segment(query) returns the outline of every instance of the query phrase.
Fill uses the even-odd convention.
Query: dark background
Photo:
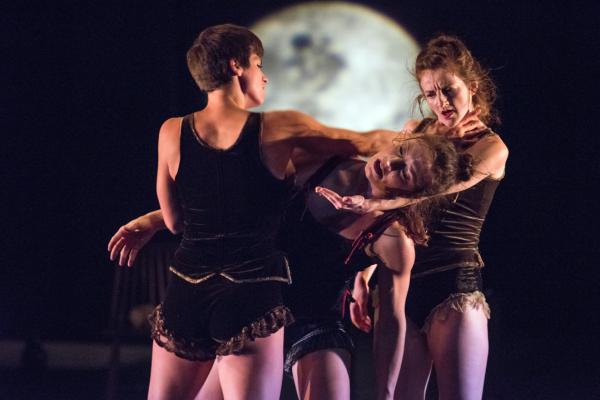
[[[138,2],[22,2],[2,6],[2,164],[3,262],[0,298],[0,338],[23,338],[33,334],[44,340],[96,340],[106,328],[114,266],[108,259],[106,243],[118,226],[141,213],[158,207],[154,189],[157,132],[163,119],[196,110],[202,99],[187,71],[184,54],[199,31],[212,24],[228,22],[247,25],[294,1],[184,1]],[[486,260],[486,282],[492,293],[493,318],[490,323],[491,348],[488,389],[510,397],[511,387],[521,392],[534,381],[550,393],[561,393],[570,398],[598,397],[598,284],[595,187],[598,180],[597,137],[598,99],[598,6],[591,2],[550,3],[509,1],[429,2],[374,1],[361,2],[395,19],[422,44],[436,32],[458,34],[481,62],[491,68],[500,96],[497,104],[503,123],[497,130],[511,150],[506,177],[498,191],[482,236],[481,248]]]

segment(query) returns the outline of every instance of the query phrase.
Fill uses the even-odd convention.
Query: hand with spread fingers
[[[443,135],[450,139],[464,141],[464,142],[477,141],[479,134],[480,134],[489,128],[479,119],[480,109],[475,109],[475,110],[468,112],[462,120],[456,125],[449,128],[440,123],[436,124],[437,131],[436,134]]]
[[[347,196],[342,196],[334,191],[324,187],[319,186],[315,187],[315,192],[329,201],[336,209],[350,211],[359,214],[364,214],[369,212],[374,204],[373,199],[368,199],[361,195]]]
[[[413,199],[398,197],[390,199],[370,198],[366,198],[362,195],[342,196],[334,191],[324,187],[317,186],[314,191],[329,201],[336,209],[351,212],[358,214],[366,214],[370,212],[390,210],[403,207],[411,204],[415,202],[415,199]]]

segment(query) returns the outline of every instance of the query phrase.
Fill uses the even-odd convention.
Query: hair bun
[[[468,153],[463,153],[459,155],[458,164],[457,176],[457,180],[461,181],[465,181],[469,180],[472,176],[474,171],[474,160],[472,155]]]

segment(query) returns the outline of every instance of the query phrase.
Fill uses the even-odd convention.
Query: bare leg
[[[213,361],[207,361],[203,362],[186,360],[171,353],[159,346],[154,341],[152,352],[151,372],[148,396],[148,400],[161,399],[159,400],[171,399],[178,400],[193,399],[205,382],[210,371]]]
[[[488,340],[487,319],[482,308],[476,309],[468,306],[462,314],[451,309],[446,320],[433,320],[428,336],[428,343],[435,367],[440,400],[474,400],[482,398],[488,352]]]
[[[432,362],[427,343],[427,338],[417,327],[413,322],[407,319],[407,329],[404,356],[398,381],[394,397],[395,399],[410,400],[424,400],[431,372],[432,366]]]
[[[217,363],[214,362],[209,374],[199,392],[193,400],[223,400],[223,395],[219,380],[219,377]]]
[[[223,356],[217,358],[218,375],[224,398],[239,400],[245,399],[268,400],[278,400],[280,395],[283,375],[283,329],[279,329],[277,332],[265,338],[260,338],[247,344],[243,354]]]
[[[348,351],[344,349],[327,349],[313,352],[307,354],[295,363],[292,368],[294,380],[298,396],[300,400],[319,399],[346,400],[350,400],[350,380],[349,376],[351,357]]]

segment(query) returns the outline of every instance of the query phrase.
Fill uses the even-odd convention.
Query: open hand
[[[328,200],[336,209],[340,210],[349,211],[358,214],[364,214],[376,211],[382,211],[391,210],[407,206],[415,203],[419,199],[414,199],[399,197],[389,199],[375,198],[366,198],[362,195],[342,196],[335,192],[327,188],[317,186],[314,191]]]
[[[361,195],[346,196],[342,196],[332,190],[319,186],[315,187],[315,192],[317,193],[329,201],[336,209],[341,210],[350,211],[359,214],[365,214],[376,209],[378,199],[368,199]]]
[[[149,222],[144,219],[144,216],[131,221],[122,227],[113,235],[108,244],[108,249],[111,261],[115,261],[118,256],[118,265],[132,267],[141,248],[143,248],[154,235],[156,231]]]

